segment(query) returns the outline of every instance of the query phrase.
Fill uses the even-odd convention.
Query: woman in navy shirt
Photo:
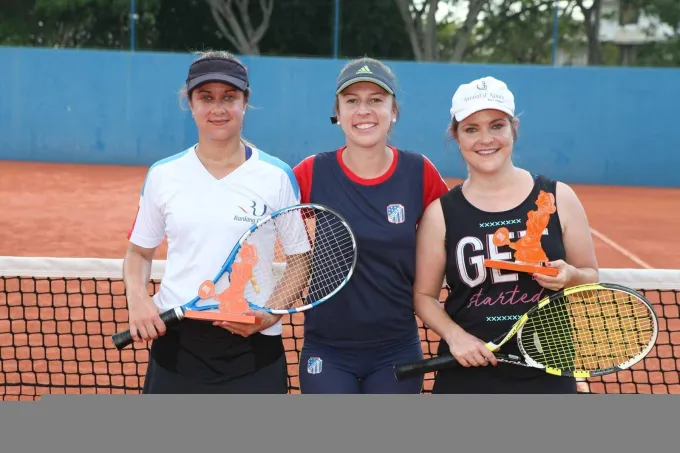
[[[398,116],[394,75],[386,65],[374,59],[362,58],[346,64],[337,80],[334,123],[340,124],[347,142],[339,149],[314,155],[305,159],[294,169],[300,188],[302,202],[322,203],[345,217],[357,236],[358,256],[356,269],[349,283],[330,302],[305,313],[304,338],[300,367],[301,393],[419,393],[422,388],[422,377],[399,382],[394,378],[393,365],[398,362],[422,359],[422,348],[413,307],[413,286],[415,270],[415,244],[417,223],[428,205],[449,189],[431,162],[421,154],[401,150],[387,144],[388,135]]]

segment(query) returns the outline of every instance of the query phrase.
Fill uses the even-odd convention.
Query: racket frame
[[[222,266],[211,282],[215,283],[226,273],[230,273],[233,264],[244,242],[259,228],[264,224],[274,220],[281,215],[291,211],[300,211],[307,209],[326,212],[335,217],[343,224],[350,238],[354,251],[351,266],[348,273],[343,282],[327,295],[313,303],[290,309],[273,309],[257,305],[247,300],[249,307],[255,311],[263,311],[271,314],[282,315],[303,312],[319,305],[329,300],[343,288],[351,278],[355,270],[358,256],[358,245],[354,233],[346,219],[336,211],[322,205],[314,203],[302,203],[280,209],[260,219],[248,228],[239,239]],[[168,309],[160,314],[161,319],[167,326],[189,317],[186,312],[202,312],[219,308],[219,302],[209,303],[198,306],[197,304],[201,299],[198,295],[186,304]],[[113,335],[113,342],[117,349],[121,349],[132,343],[129,329]],[[305,233],[310,234],[306,227]],[[227,318],[229,313],[223,313]],[[244,316],[240,314],[233,314],[237,316]],[[309,248],[313,252],[314,248]]]
[[[346,219],[335,211],[323,205],[312,203],[307,203],[286,207],[276,211],[254,223],[239,239],[215,277],[211,280],[215,284],[226,273],[231,273],[231,268],[243,244],[260,226],[273,220],[277,217],[288,212],[295,210],[311,209],[321,211],[325,211],[338,218],[345,227],[350,236],[355,251],[351,267],[343,283],[336,288],[329,294],[323,298],[311,304],[306,304],[301,307],[286,309],[272,309],[260,306],[247,301],[249,306],[254,310],[258,310],[267,312],[271,314],[282,315],[306,311],[328,300],[347,284],[355,269],[357,260],[357,242],[355,236]],[[209,304],[199,306],[195,305],[201,300],[199,296],[197,296],[189,302],[173,309],[177,313],[177,309],[182,309],[182,318],[187,310],[197,311],[204,311],[218,308],[219,303]]]
[[[566,288],[543,299],[522,315],[508,331],[485,345],[496,357],[499,362],[539,369],[541,369],[550,375],[579,378],[586,378],[606,375],[618,372],[632,367],[646,357],[655,345],[658,335],[658,317],[652,305],[645,297],[635,290],[618,284],[608,283],[589,283]],[[644,349],[634,357],[621,364],[604,369],[589,371],[584,370],[572,371],[566,371],[544,365],[529,357],[522,343],[521,336],[523,328],[531,317],[549,304],[570,295],[589,290],[611,290],[624,292],[638,299],[648,309],[652,323],[652,336]],[[395,376],[399,381],[410,376],[439,370],[452,368],[458,365],[457,359],[450,354],[444,355],[411,363],[395,364],[394,369]],[[496,352],[513,337],[515,337],[522,356]]]
[[[516,339],[519,349],[526,364],[535,368],[543,368],[546,373],[558,376],[564,376],[580,378],[586,378],[606,375],[618,372],[630,368],[647,356],[654,346],[658,337],[658,317],[651,303],[642,295],[636,291],[621,285],[609,283],[597,283],[595,284],[588,284],[571,287],[553,295],[544,303],[540,303],[527,312],[526,317],[517,331]],[[522,330],[531,315],[557,299],[563,297],[589,289],[592,290],[612,290],[626,293],[634,297],[645,306],[651,315],[652,327],[652,336],[644,349],[633,357],[621,364],[603,369],[588,371],[583,370],[571,372],[545,366],[532,359],[525,350],[522,340]]]

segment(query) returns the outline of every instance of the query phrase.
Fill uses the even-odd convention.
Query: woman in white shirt
[[[156,162],[149,170],[142,189],[137,216],[128,236],[130,244],[123,263],[132,337],[136,341],[153,340],[143,393],[287,393],[287,367],[281,333],[280,317],[257,311],[260,323],[209,322],[186,319],[168,329],[161,320],[158,313],[186,303],[195,297],[202,282],[213,279],[239,238],[257,219],[276,210],[299,202],[299,188],[291,169],[288,165],[256,148],[240,136],[250,92],[247,69],[228,52],[207,52],[191,64],[184,88],[199,135],[197,144],[177,154]],[[166,270],[158,293],[150,298],[147,288],[154,251],[166,236],[168,240]]]

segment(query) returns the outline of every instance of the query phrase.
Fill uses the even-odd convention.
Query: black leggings
[[[149,363],[143,390],[143,394],[286,394],[288,389],[287,372],[287,365],[285,355],[282,355],[279,359],[251,374],[214,384],[203,383],[195,380],[169,371],[159,365],[151,357]]]

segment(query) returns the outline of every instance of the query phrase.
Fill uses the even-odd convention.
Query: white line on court
[[[628,250],[611,239],[602,233],[592,228],[591,229],[592,234],[604,242],[608,245],[640,266],[646,269],[653,269],[653,267]]]

